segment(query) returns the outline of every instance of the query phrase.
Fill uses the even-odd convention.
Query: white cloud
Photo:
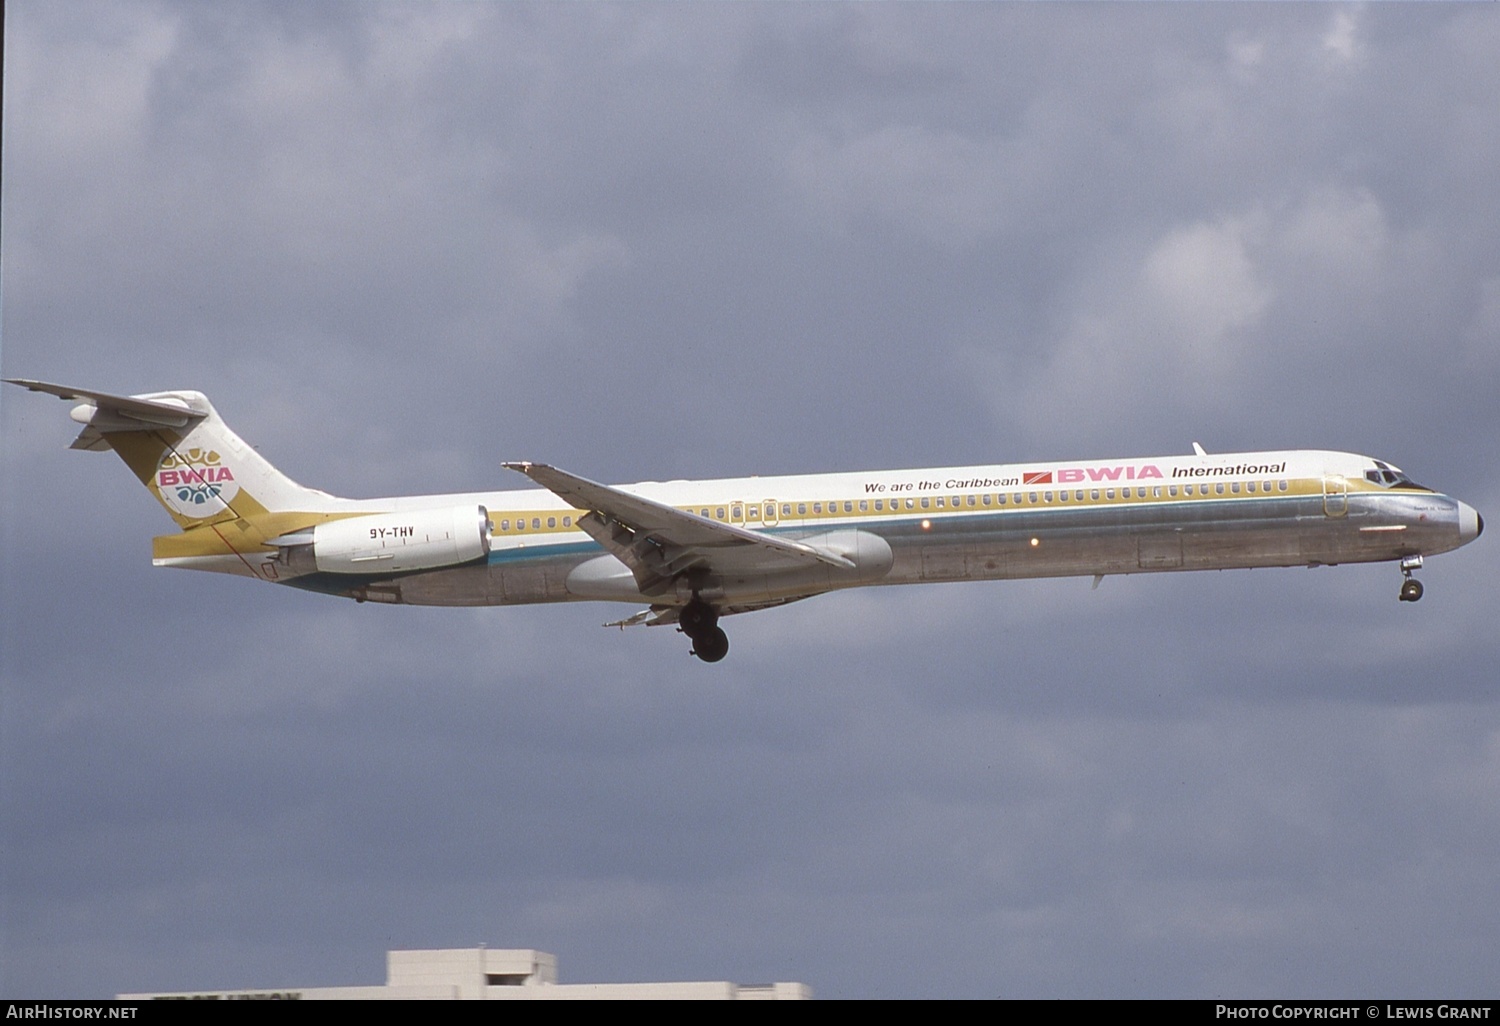
[[[1432,333],[1423,318],[1452,287],[1429,229],[1393,230],[1382,203],[1369,188],[1318,184],[1291,200],[1267,200],[1167,229],[1151,238],[1106,240],[1060,284],[1043,360],[1031,367],[1010,352],[975,348],[976,382],[997,386],[990,398],[1001,420],[1050,439],[1085,445],[1108,434],[1132,404],[1143,403],[1193,423],[1232,423],[1242,416],[1262,416],[1264,395],[1277,393],[1300,400],[1315,393],[1317,381],[1339,377],[1352,387],[1375,388],[1389,369],[1368,361],[1348,362],[1348,347],[1367,343],[1371,335],[1407,321],[1422,332],[1401,342],[1410,345]],[[1487,355],[1483,328],[1474,327],[1461,339],[1442,336],[1424,344]],[[1472,324],[1486,323],[1481,311]]]
[[[1271,291],[1253,263],[1246,243],[1255,230],[1245,219],[1227,218],[1214,223],[1198,223],[1173,232],[1153,246],[1145,259],[1142,280],[1147,320],[1165,346],[1212,376],[1233,370],[1232,342],[1236,333],[1254,324],[1271,301]]]
[[[1108,428],[1138,402],[1164,403],[1199,415],[1230,398],[1245,364],[1251,334],[1274,299],[1275,290],[1254,257],[1264,235],[1264,217],[1238,214],[1180,226],[1139,247],[1121,247],[1111,252],[1103,268],[1073,282],[1064,317],[1045,365],[1024,384],[1019,403],[1012,376],[990,376],[1008,384],[998,411],[1030,429],[1062,443],[1082,444],[1110,433]]]
[[[1347,65],[1355,62],[1360,56],[1359,26],[1356,12],[1347,7],[1341,6],[1332,16],[1322,40],[1323,51],[1337,64]]]

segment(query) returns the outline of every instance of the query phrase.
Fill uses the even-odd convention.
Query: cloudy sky
[[[1500,132],[1500,13],[1494,6],[299,3],[14,0],[5,6],[2,372],[118,392],[196,387],[265,455],[297,480],[351,497],[520,486],[500,461],[533,458],[613,481],[1176,453],[1307,446],[1368,452],[1500,518]],[[172,524],[112,455],[73,452],[64,403],[5,388],[0,501],[0,994],[98,997],[129,990],[380,983],[389,947],[521,946],[557,952],[564,981],[802,980],[822,996],[1495,996],[1500,927],[1500,684],[1496,538],[1428,562],[1424,601],[1401,605],[1393,566],[1120,577],[917,587],[848,593],[728,621],[732,656],[708,667],[670,630],[602,631],[616,607],[383,608],[151,566],[149,538]]]

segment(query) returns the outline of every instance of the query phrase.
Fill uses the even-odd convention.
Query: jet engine
[[[468,505],[351,517],[322,523],[308,530],[270,540],[267,544],[282,548],[284,564],[293,571],[370,575],[437,569],[471,562],[489,555],[492,526],[485,506]]]

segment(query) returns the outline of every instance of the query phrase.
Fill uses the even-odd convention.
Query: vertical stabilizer
[[[70,415],[83,428],[71,447],[93,451],[113,449],[184,530],[201,525],[252,519],[268,512],[324,509],[331,497],[288,479],[227,427],[203,393],[187,390],[119,396],[22,379],[6,379],[17,385],[77,402]]]

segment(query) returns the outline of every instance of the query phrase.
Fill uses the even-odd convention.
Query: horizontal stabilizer
[[[182,429],[208,416],[207,412],[195,410],[179,399],[156,399],[116,395],[26,379],[2,379],[32,391],[50,394],[65,400],[77,400],[83,404],[71,411],[72,420],[84,426],[69,448],[84,451],[107,451],[110,447],[105,437],[105,433],[149,431],[164,427]]]
[[[162,426],[179,428],[207,416],[207,412],[193,410],[180,400],[159,400],[109,394],[27,379],[3,379],[9,383],[15,384],[33,391],[51,394],[65,400],[77,400],[92,405],[97,412],[93,418],[81,421],[100,432],[118,430],[149,430]]]

